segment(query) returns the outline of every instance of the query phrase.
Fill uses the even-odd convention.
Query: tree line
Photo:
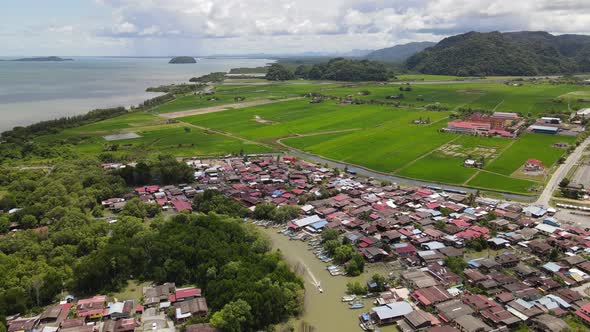
[[[102,218],[103,209],[99,201],[112,197],[119,197],[129,191],[125,180],[116,173],[105,173],[95,159],[58,163],[49,176],[43,170],[17,170],[5,168],[0,173],[0,186],[8,192],[0,198],[0,207],[4,212],[14,208],[22,209],[12,214],[0,214],[0,232],[4,233],[0,239],[0,318],[16,313],[39,312],[44,305],[54,303],[64,294],[72,292],[78,297],[116,291],[125,286],[129,278],[159,282],[171,281],[179,285],[192,284],[203,289],[212,313],[211,323],[225,331],[252,331],[266,328],[301,312],[303,300],[303,282],[290,269],[279,253],[272,251],[269,239],[261,235],[252,225],[246,224],[239,218],[217,214],[216,211],[237,215],[232,210],[222,211],[212,203],[209,208],[199,204],[199,209],[210,213],[180,214],[166,220],[157,205],[144,203],[137,199],[132,199],[117,217],[117,222],[111,224]],[[16,225],[22,230],[6,233],[11,225]],[[143,221],[153,216],[149,224]]]
[[[267,80],[278,81],[297,79],[326,80],[343,81],[387,81],[394,76],[393,72],[382,63],[366,60],[357,60],[341,58],[334,58],[325,63],[309,65],[303,64],[298,66],[293,70],[281,64],[273,64],[269,67],[265,77]]]

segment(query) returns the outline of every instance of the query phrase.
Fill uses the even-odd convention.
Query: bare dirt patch
[[[134,132],[130,132],[128,133],[120,134],[116,134],[103,136],[104,139],[108,141],[124,140],[129,139],[140,138],[141,136]]]
[[[271,120],[266,120],[257,115],[256,114],[254,121],[255,121],[262,124],[273,125],[271,124],[276,124],[279,122],[269,121]]]
[[[453,157],[467,157],[470,155],[473,157],[483,157],[487,159],[495,158],[497,155],[497,149],[490,147],[478,146],[471,148],[465,148],[464,146],[456,144],[446,144],[437,149],[445,155]]]

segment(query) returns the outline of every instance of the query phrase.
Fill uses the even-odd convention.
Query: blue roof
[[[324,226],[329,223],[325,220],[321,220],[309,225],[309,226],[315,229],[320,229],[324,227]]]
[[[476,211],[475,210],[471,208],[468,208],[463,211],[466,213],[475,215],[476,213]]]

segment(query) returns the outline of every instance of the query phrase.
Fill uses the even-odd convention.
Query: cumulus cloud
[[[405,0],[223,0],[96,0],[112,9],[113,23],[102,30],[102,34],[114,38],[183,38],[204,40],[225,39],[233,44],[238,43],[250,51],[262,46],[263,50],[268,51],[270,45],[261,45],[261,40],[281,49],[291,48],[294,43],[312,49],[318,45],[309,45],[310,40],[323,41],[321,46],[342,50],[342,47],[371,48],[415,40],[438,40],[446,36],[473,30],[482,31],[545,30],[556,33],[585,33],[589,31],[590,13],[590,4],[582,4],[575,0]]]
[[[104,16],[93,17],[90,25],[82,20],[78,22],[52,22],[31,28],[30,36],[41,31],[44,35],[71,36],[71,40],[85,40],[87,44],[116,46],[125,45],[122,51],[138,54],[170,54],[182,51],[194,54],[231,53],[283,53],[309,51],[347,51],[353,49],[374,49],[412,41],[437,41],[447,36],[470,31],[492,31],[543,30],[558,34],[569,33],[590,33],[590,1],[572,0],[94,0],[94,4]],[[12,29],[0,34],[20,33]]]

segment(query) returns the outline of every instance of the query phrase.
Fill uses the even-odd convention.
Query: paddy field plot
[[[292,83],[275,83],[253,84],[237,85],[229,84],[216,86],[214,95],[203,95],[203,96],[191,94],[185,95],[165,104],[158,106],[154,111],[158,113],[166,113],[183,111],[215,106],[229,105],[238,102],[233,98],[238,97],[245,98],[244,102],[249,102],[257,100],[274,100],[299,97],[311,92],[319,92],[328,89],[342,86],[342,84],[333,83],[321,84],[317,84],[307,81]]]
[[[555,142],[575,142],[574,138],[536,134],[526,134],[517,139],[493,138],[439,132],[449,120],[449,112],[433,112],[410,108],[373,105],[341,105],[332,100],[317,104],[309,104],[307,100],[297,100],[241,109],[192,116],[178,119],[200,127],[213,129],[249,139],[267,143],[280,143],[319,156],[405,177],[431,181],[526,194],[541,183],[519,178],[513,174],[529,158],[540,159],[549,168],[565,153],[565,149],[552,147]],[[484,170],[464,167],[464,162],[467,157],[484,160]],[[412,124],[418,118],[430,118],[431,123],[427,125]]]
[[[65,145],[70,145],[74,151],[83,155],[88,154],[97,155],[101,153],[109,153],[115,156],[127,156],[131,158],[141,158],[156,154],[170,154],[176,156],[223,155],[242,152],[249,153],[256,153],[271,152],[272,149],[238,139],[211,132],[172,120],[165,120],[157,116],[145,113],[131,113],[125,115],[79,127],[65,130],[58,134],[42,136],[36,139],[40,142]],[[109,141],[104,137],[114,137],[118,139]]]
[[[322,93],[340,97],[351,96],[356,99],[395,102],[400,102],[401,106],[416,107],[425,107],[429,105],[437,104],[452,110],[459,107],[521,113],[526,116],[530,114],[534,116],[551,110],[562,111],[568,110],[568,103],[562,99],[570,93],[574,93],[578,96],[590,94],[590,87],[583,86],[536,84],[525,84],[521,86],[513,86],[492,82],[454,83],[443,84],[411,84],[412,91],[399,91],[400,87],[408,88],[406,84],[393,84],[382,86],[363,86],[328,89]],[[388,96],[399,95],[403,93],[403,99],[395,100],[387,99]],[[590,106],[590,100],[586,102],[577,102],[582,106]],[[369,91],[370,95],[362,95],[358,93],[364,90]]]

